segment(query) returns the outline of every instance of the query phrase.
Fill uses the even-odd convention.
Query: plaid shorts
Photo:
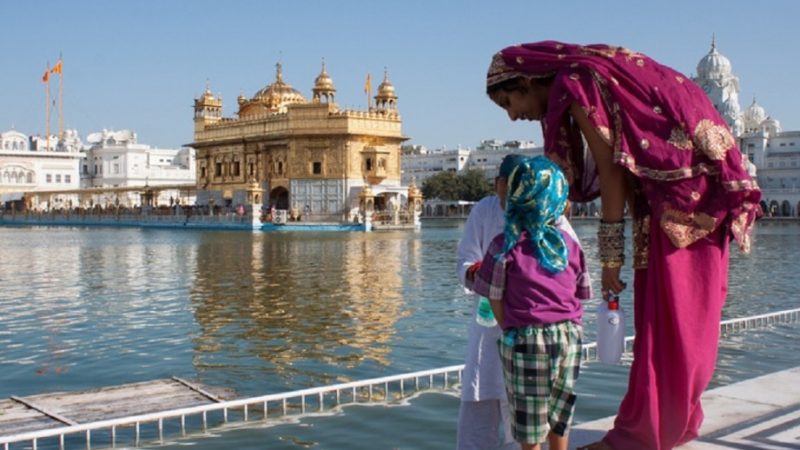
[[[511,410],[513,435],[518,442],[531,444],[544,442],[549,431],[561,436],[565,435],[572,420],[576,398],[574,386],[580,372],[582,327],[569,320],[544,326],[533,326],[507,329],[499,343],[505,381]]]

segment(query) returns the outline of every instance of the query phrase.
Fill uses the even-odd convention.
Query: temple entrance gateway
[[[276,187],[270,191],[269,198],[269,205],[275,207],[275,209],[284,210],[289,210],[289,194],[288,190],[284,187]]]

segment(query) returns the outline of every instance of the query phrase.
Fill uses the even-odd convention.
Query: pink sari
[[[628,390],[621,404],[615,424],[604,440],[616,449],[669,449],[696,437],[703,417],[700,396],[712,378],[716,360],[719,322],[727,288],[728,240],[734,237],[743,252],[749,252],[751,231],[759,210],[760,191],[746,169],[746,163],[731,132],[702,90],[688,78],[644,55],[623,48],[600,45],[582,46],[549,41],[508,47],[494,56],[487,80],[489,86],[515,77],[552,78],[548,109],[542,121],[546,155],[562,166],[570,184],[570,198],[575,201],[588,201],[599,197],[599,182],[595,164],[568,110],[574,102],[583,108],[599,135],[612,147],[614,161],[625,168],[636,180],[634,279],[634,299],[636,340]]]

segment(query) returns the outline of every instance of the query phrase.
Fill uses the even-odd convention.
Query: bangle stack
[[[621,267],[624,263],[624,220],[617,222],[607,222],[601,221],[598,230],[598,237],[599,259],[603,268],[616,268]]]

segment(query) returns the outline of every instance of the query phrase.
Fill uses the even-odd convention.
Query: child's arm
[[[493,312],[498,323],[502,327],[503,325],[503,300],[505,288],[506,274],[506,261],[505,256],[498,261],[496,257],[502,250],[503,240],[501,234],[491,243],[482,261],[474,273],[474,281],[469,287],[478,294],[489,299]]]
[[[503,299],[489,299],[491,307],[492,307],[492,311],[498,324],[502,327],[504,320],[504,316]]]

